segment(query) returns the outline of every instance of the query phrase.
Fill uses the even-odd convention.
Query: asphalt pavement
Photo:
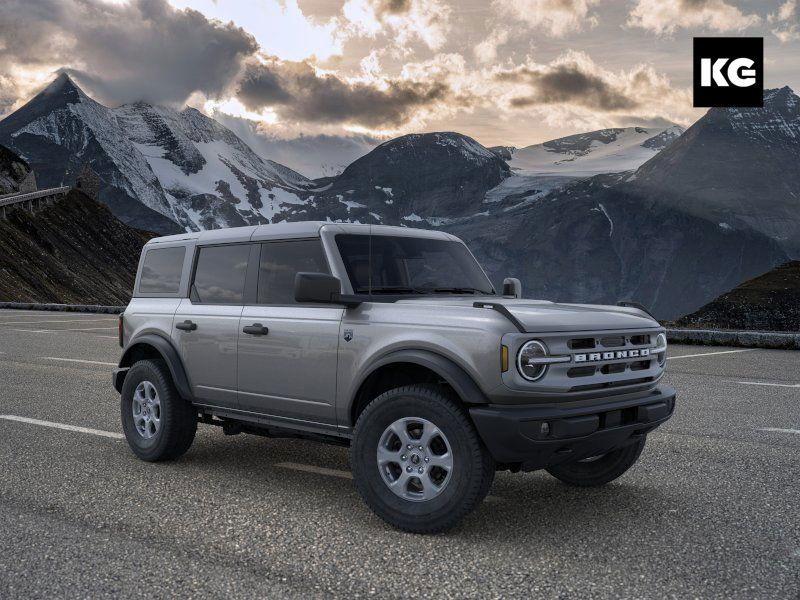
[[[220,429],[202,426],[191,450],[178,462],[150,464],[135,459],[120,434],[119,400],[110,383],[110,371],[119,356],[114,315],[3,310],[0,319],[0,598],[105,597],[303,597],[718,598],[800,598],[800,352],[672,345],[666,381],[679,391],[677,414],[651,436],[638,465],[619,480],[601,489],[572,489],[544,473],[499,473],[487,500],[458,527],[445,535],[423,536],[401,533],[384,524],[361,502],[350,479],[346,449],[311,442],[224,435]]]

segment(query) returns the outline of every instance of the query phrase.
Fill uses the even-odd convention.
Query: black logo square
[[[703,37],[694,39],[693,48],[693,94],[695,107],[763,107],[763,37]]]

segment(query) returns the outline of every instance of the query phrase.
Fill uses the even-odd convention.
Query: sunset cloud
[[[591,8],[598,3],[598,0],[494,0],[492,6],[500,15],[509,17],[532,28],[544,30],[554,37],[562,37],[567,34],[580,31],[596,26],[599,18],[591,12]]]
[[[391,129],[407,124],[425,110],[430,110],[451,97],[451,89],[444,83],[436,80],[420,81],[410,79],[388,78],[373,80],[347,79],[332,73],[319,72],[310,63],[283,61],[275,57],[268,57],[262,61],[249,64],[238,88],[237,97],[249,110],[259,111],[267,107],[275,111],[281,119],[305,122],[337,123],[355,125],[376,129]]]
[[[768,22],[776,26],[770,31],[783,43],[800,40],[800,19],[798,19],[798,13],[797,0],[786,0],[779,8],[777,12],[769,14],[768,18]]]
[[[638,118],[643,121],[655,119],[680,122],[685,122],[691,113],[688,109],[691,105],[689,91],[674,88],[667,77],[659,73],[650,65],[640,64],[627,71],[614,72],[599,65],[583,52],[567,51],[548,63],[538,63],[530,59],[518,65],[493,68],[488,76],[494,83],[493,96],[509,110],[526,112],[531,110],[546,111],[555,123],[563,118],[577,118],[597,122],[623,116],[627,119]]]
[[[106,101],[114,103],[142,100],[158,103],[183,103],[193,93],[198,91],[208,96],[222,95],[238,74],[245,59],[259,48],[253,37],[241,28],[209,19],[197,11],[175,9],[164,0],[133,0],[129,3],[113,4],[99,0],[5,0],[0,6],[0,76],[11,77],[13,69],[44,70],[48,72],[61,67],[69,69]]]
[[[380,34],[388,35],[389,43],[404,48],[411,43],[417,41],[434,50],[438,49],[445,43],[450,26],[451,8],[440,0],[347,0],[342,9],[343,17],[355,34],[374,38]]]
[[[739,31],[760,23],[762,18],[755,14],[746,14],[737,7],[723,0],[638,0],[630,14],[626,25],[646,29],[658,34],[671,35],[678,29],[704,28],[720,32]]]

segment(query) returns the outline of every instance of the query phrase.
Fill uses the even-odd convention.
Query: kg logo
[[[763,107],[763,38],[704,37],[694,38],[693,51],[693,62],[694,72],[693,85],[694,107]]]

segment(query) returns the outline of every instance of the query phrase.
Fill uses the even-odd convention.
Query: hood
[[[420,302],[451,306],[470,307],[476,302],[489,302],[503,305],[524,327],[526,331],[531,333],[593,331],[627,329],[647,329],[661,326],[656,320],[639,309],[608,305],[568,304],[544,301],[506,298],[494,296],[449,297],[445,296],[403,300],[399,302]]]

